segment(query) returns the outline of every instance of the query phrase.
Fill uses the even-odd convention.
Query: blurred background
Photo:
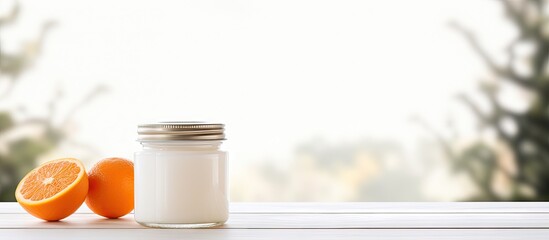
[[[14,189],[24,174],[41,162],[60,157],[78,157],[89,166],[103,158],[116,156],[130,159],[140,147],[136,140],[136,124],[159,120],[208,120],[226,123],[228,139],[224,145],[230,152],[231,201],[502,201],[549,200],[549,19],[547,3],[541,0],[441,1],[432,0],[396,1],[326,0],[257,1],[243,0],[206,1],[0,0],[0,201],[14,201]]]

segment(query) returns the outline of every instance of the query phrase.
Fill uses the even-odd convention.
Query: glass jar
[[[135,153],[135,220],[144,226],[166,228],[191,228],[210,227],[221,225],[228,220],[227,161],[227,153],[220,149],[224,136],[224,124],[219,124],[196,122],[161,122],[152,124],[143,124],[138,126],[138,139],[144,148],[140,151]]]

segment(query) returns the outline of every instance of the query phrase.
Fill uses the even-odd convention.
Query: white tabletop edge
[[[305,214],[326,213],[342,214],[349,213],[357,214],[382,213],[549,213],[549,202],[329,202],[242,202],[231,202],[230,207],[230,213],[254,214],[271,213],[301,213]],[[25,211],[15,202],[0,202],[0,214],[25,213]],[[84,203],[77,211],[77,213],[92,213]]]

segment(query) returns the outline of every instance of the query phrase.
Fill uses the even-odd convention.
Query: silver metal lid
[[[224,124],[201,122],[186,122],[163,122],[144,124],[138,125],[138,141],[174,140],[225,140],[224,129]]]

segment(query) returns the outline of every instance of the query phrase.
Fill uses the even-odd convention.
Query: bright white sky
[[[174,1],[101,0],[85,1],[63,0],[23,0],[19,23],[3,31],[3,48],[16,50],[20,40],[31,39],[45,19],[54,19],[60,24],[51,32],[42,56],[33,70],[24,76],[8,102],[2,105],[8,109],[25,104],[31,113],[42,114],[56,87],[62,86],[67,99],[61,107],[65,110],[98,84],[106,84],[110,91],[82,110],[73,121],[75,126],[73,136],[77,140],[97,146],[102,156],[124,156],[130,158],[139,145],[134,142],[137,123],[151,120],[215,120],[226,123],[232,164],[268,159],[288,159],[296,144],[318,137],[334,141],[351,141],[367,137],[391,138],[406,143],[414,140],[417,128],[407,122],[410,115],[419,114],[437,123],[448,116],[453,94],[474,88],[476,82],[487,71],[460,36],[448,28],[447,23],[455,19],[478,30],[480,39],[492,50],[498,50],[512,32],[502,24],[502,12],[494,1],[447,1],[427,0],[405,1],[300,0],[258,1]],[[0,12],[6,12],[9,1],[0,0]]]

